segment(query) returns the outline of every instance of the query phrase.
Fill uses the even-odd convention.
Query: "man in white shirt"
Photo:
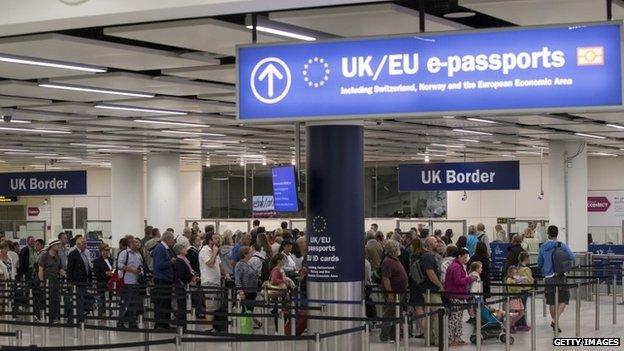
[[[206,236],[204,245],[199,252],[199,260],[201,284],[205,291],[206,300],[205,301],[206,319],[209,324],[209,331],[213,331],[214,327],[212,323],[214,319],[214,312],[219,311],[220,304],[219,295],[217,290],[221,285],[221,259],[219,255],[221,239],[219,235]]]

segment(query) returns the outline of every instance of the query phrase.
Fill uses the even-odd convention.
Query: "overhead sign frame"
[[[408,117],[436,117],[452,115],[474,116],[509,115],[519,115],[539,113],[559,113],[604,112],[620,110],[624,108],[624,65],[624,51],[622,43],[624,36],[623,20],[614,20],[612,21],[604,21],[516,27],[492,28],[469,30],[462,30],[446,32],[435,32],[393,35],[387,36],[372,36],[317,40],[313,42],[294,42],[263,44],[236,44],[237,60],[236,84],[237,104],[237,110],[236,119],[240,122],[254,124],[282,122],[303,122],[308,121],[321,122],[331,120],[355,120]],[[577,27],[602,26],[607,25],[619,26],[620,43],[619,47],[620,65],[620,104],[608,105],[596,105],[565,107],[549,107],[475,110],[454,110],[396,113],[347,114],[270,117],[261,117],[241,118],[241,82],[240,53],[242,49],[253,48],[311,45],[325,43],[363,41],[368,39],[373,40],[400,38],[415,36],[424,38],[434,36],[444,36],[469,34],[528,31],[537,29],[560,28],[568,27],[570,29]],[[290,86],[290,75],[287,84]],[[273,100],[270,104],[278,102]]]

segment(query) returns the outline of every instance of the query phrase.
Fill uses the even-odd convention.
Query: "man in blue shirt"
[[[555,269],[553,263],[553,255],[556,247],[560,245],[561,249],[568,255],[568,259],[575,260],[575,255],[566,244],[557,241],[558,229],[555,225],[550,225],[547,231],[549,240],[541,245],[538,258],[538,266],[545,278],[544,281],[547,286],[545,290],[546,302],[549,306],[550,314],[552,319],[551,326],[555,330],[555,320],[559,319],[564,311],[566,306],[569,302],[570,296],[569,288],[566,286],[567,282],[565,274],[559,274],[555,273]],[[558,286],[558,306],[555,305],[555,286]],[[559,334],[562,331],[558,330]]]
[[[171,292],[174,276],[173,264],[175,257],[172,252],[172,248],[175,243],[174,234],[166,230],[162,235],[161,242],[156,245],[152,252],[153,258],[153,273],[155,288],[154,294],[155,294],[154,300],[155,316],[157,320],[155,324],[155,328],[167,329],[171,328],[167,321],[171,319]]]

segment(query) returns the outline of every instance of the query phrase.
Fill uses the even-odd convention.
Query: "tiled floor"
[[[595,303],[583,301],[581,311],[581,337],[620,337],[624,323],[624,306],[617,306],[618,325],[612,325],[612,301],[610,297],[602,297],[601,301],[600,330],[595,332]],[[549,319],[542,317],[542,302],[539,298],[536,303],[536,350],[577,350],[581,348],[556,348],[552,346],[553,333],[549,325]],[[240,345],[239,351],[247,350],[260,351],[268,350],[275,351],[293,350],[293,343],[287,341],[280,347],[279,343],[271,342],[269,343],[248,343]],[[575,304],[572,300],[561,320],[562,337],[574,337],[575,331]],[[230,350],[229,345],[222,343],[209,344],[185,345],[180,350],[193,351],[211,350],[220,351]],[[530,332],[514,334],[515,342],[510,349],[527,351],[531,348]],[[371,334],[370,342],[372,351],[395,351],[395,344],[379,343],[378,332],[374,330]],[[139,341],[140,336],[134,333],[112,334],[112,342],[124,342]],[[505,350],[505,345],[494,338],[484,341],[482,351]],[[49,332],[48,346],[56,346],[60,344],[60,328],[52,328]],[[410,344],[410,350],[435,350],[436,348],[425,348],[423,339],[411,339]],[[73,338],[73,329],[67,329],[65,333],[65,345],[78,345],[79,341]],[[29,327],[22,327],[23,335],[23,346],[30,343]],[[155,351],[176,350],[173,345],[152,346],[150,349]],[[96,343],[94,331],[88,330],[85,344],[92,344]],[[468,345],[463,347],[455,347],[449,349],[458,351],[469,350],[475,350],[475,345]],[[468,341],[469,334],[472,330],[471,326],[464,323],[464,339]],[[296,344],[296,350],[306,350],[308,345],[302,341]],[[99,343],[106,343],[106,332],[100,332]],[[620,347],[603,347],[599,350],[624,350],[624,346]],[[158,335],[153,339],[170,338],[174,335]],[[0,339],[0,344],[7,345],[8,341],[5,336]],[[35,342],[39,345],[41,339],[37,336]],[[37,327],[35,335],[40,335],[40,331]],[[124,351],[133,350],[125,347]],[[144,348],[133,348],[138,351]]]

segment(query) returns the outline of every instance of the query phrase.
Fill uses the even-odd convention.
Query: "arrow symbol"
[[[282,74],[273,64],[268,64],[259,76],[258,78],[261,82],[266,78],[268,78],[268,95],[270,98],[274,96],[274,78],[281,80],[284,78]]]

